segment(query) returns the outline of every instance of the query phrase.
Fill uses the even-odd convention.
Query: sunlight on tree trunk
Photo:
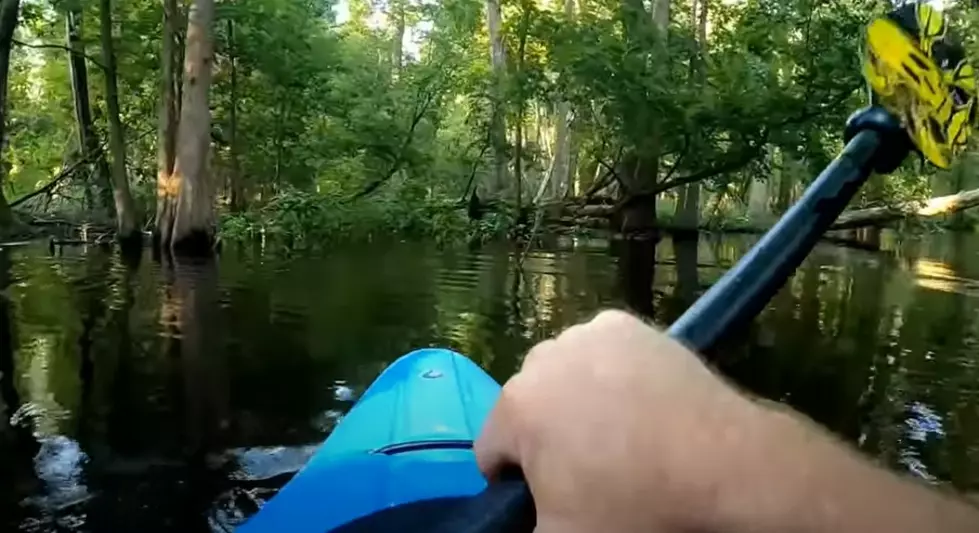
[[[107,108],[110,141],[109,146],[112,159],[112,172],[113,194],[117,225],[117,238],[120,243],[138,244],[140,240],[140,231],[133,201],[130,191],[126,166],[126,148],[123,127],[120,116],[116,63],[112,32],[111,0],[100,0],[100,9],[101,37],[103,61],[106,69],[104,76],[106,88],[105,96]]]
[[[8,108],[7,103],[10,55],[13,36],[18,20],[19,0],[0,0],[0,139],[3,139],[6,132],[7,112]],[[13,216],[4,194],[4,184],[7,173],[6,165],[0,164],[0,234],[6,231],[13,223]],[[0,143],[0,156],[6,148],[6,143]]]
[[[490,41],[491,63],[493,75],[493,92],[491,98],[491,115],[489,136],[493,159],[493,168],[484,189],[484,196],[492,198],[498,196],[506,186],[508,173],[507,168],[509,163],[507,146],[504,101],[506,58],[502,33],[502,15],[499,0],[486,0],[487,26]]]
[[[208,161],[211,119],[209,104],[209,90],[211,85],[213,56],[212,27],[214,16],[214,0],[195,0],[189,11],[186,50],[184,65],[183,94],[178,132],[177,151],[174,169],[174,176],[179,185],[179,189],[170,245],[175,249],[183,249],[192,253],[207,253],[211,249],[215,234],[214,201],[215,188],[209,176]]]
[[[92,162],[90,167],[94,169],[94,181],[91,187],[85,189],[90,208],[95,208],[95,198],[98,198],[99,207],[109,211],[114,208],[112,199],[108,166],[103,152],[94,130],[89,93],[87,69],[84,46],[81,36],[82,24],[81,3],[70,3],[66,15],[66,38],[69,51],[69,66],[77,127],[78,146],[80,157]]]
[[[177,41],[179,14],[178,0],[163,0],[163,10],[164,16],[161,55],[161,96],[158,135],[157,204],[154,239],[158,246],[168,246],[171,241],[176,201],[180,185],[173,173],[176,154],[176,143],[179,112],[178,80],[179,59]]]

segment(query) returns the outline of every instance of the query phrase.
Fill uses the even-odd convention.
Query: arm
[[[537,505],[539,533],[552,531],[766,533],[863,533],[872,531],[962,533],[979,531],[979,511],[961,501],[876,467],[798,414],[749,400],[711,371],[697,356],[673,340],[623,312],[605,312],[589,323],[571,328],[556,339],[538,345],[526,357],[521,371],[506,384],[475,449],[482,471],[490,478],[508,464],[521,465]]]

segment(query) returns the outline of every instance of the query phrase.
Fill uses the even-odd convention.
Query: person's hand
[[[708,511],[717,495],[728,488],[722,485],[731,454],[742,448],[757,407],[726,385],[685,347],[626,313],[608,310],[587,323],[570,328],[554,340],[545,341],[529,352],[519,373],[506,383],[499,402],[475,447],[480,468],[490,479],[508,464],[521,466],[536,501],[539,531],[628,531],[692,530],[713,525]]]
[[[539,532],[706,532],[719,533],[917,531],[956,532],[979,531],[979,515],[973,508],[873,466],[788,409],[775,409],[748,399],[715,375],[697,356],[677,342],[626,313],[609,311],[531,349],[520,372],[508,381],[474,448],[480,469],[491,480],[508,466],[520,466],[535,500]]]

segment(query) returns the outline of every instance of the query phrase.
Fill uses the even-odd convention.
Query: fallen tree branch
[[[424,117],[436,97],[435,91],[437,90],[433,89],[425,95],[425,98],[420,108],[416,104],[415,113],[405,138],[397,155],[387,173],[381,178],[369,184],[358,193],[349,198],[348,202],[352,202],[364,197],[372,193],[391,178],[400,170],[404,163],[407,150],[411,145],[415,131],[418,125]]]
[[[12,208],[22,204],[33,198],[51,191],[61,182],[71,176],[79,168],[87,163],[91,162],[92,158],[84,158],[79,160],[61,172],[44,186],[13,201],[8,205]]]
[[[894,206],[878,207],[851,211],[843,213],[831,227],[831,229],[850,229],[869,226],[880,226],[893,222],[910,218],[928,218],[952,214],[974,207],[979,206],[979,189],[973,189],[950,195],[932,198],[924,202],[923,206],[918,202],[908,202]]]
[[[37,44],[28,43],[13,38],[12,43],[19,46],[35,49],[58,49],[73,54],[77,54],[101,69],[105,72],[108,72],[107,67],[95,58],[86,54],[77,52],[72,50],[68,47],[63,45],[47,43]]]

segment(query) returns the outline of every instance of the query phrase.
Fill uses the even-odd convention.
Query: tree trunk
[[[108,166],[94,130],[90,103],[86,61],[84,45],[81,40],[82,23],[81,4],[77,3],[69,6],[66,17],[67,46],[69,50],[69,66],[77,127],[78,145],[83,158],[93,161],[92,167],[95,172],[94,188],[99,200],[99,206],[110,212],[113,208],[113,202],[111,197]],[[86,190],[86,197],[90,208],[95,207],[94,198],[91,194],[91,190]]]
[[[240,159],[238,151],[237,130],[238,95],[237,72],[237,62],[235,42],[234,22],[228,19],[228,30],[230,65],[230,102],[229,125],[229,149],[231,162],[230,179],[230,205],[232,212],[240,212],[244,207],[244,194],[241,180]]]
[[[502,33],[502,15],[499,0],[486,0],[487,26],[490,41],[491,63],[494,79],[491,94],[491,115],[489,137],[493,160],[493,171],[483,189],[484,196],[490,198],[498,196],[506,186],[507,180],[508,155],[506,133],[504,99],[506,59]]]
[[[926,201],[923,208],[919,202],[910,202],[891,207],[880,207],[844,212],[831,227],[831,229],[847,229],[863,227],[880,226],[893,222],[909,218],[927,218],[952,215],[973,207],[979,206],[979,188],[946,196],[932,198]]]
[[[697,50],[691,59],[691,74],[692,82],[698,86],[703,86],[704,68],[704,60],[706,53],[706,26],[708,6],[706,0],[691,0],[691,22],[696,25]],[[679,227],[694,230],[699,226],[700,212],[700,193],[701,187],[700,183],[692,183],[684,186],[680,193],[675,213],[675,222]],[[700,144],[700,135],[694,134],[695,140],[694,145]]]
[[[525,77],[524,73],[525,67],[526,45],[529,28],[529,8],[523,1],[520,6],[523,11],[518,45],[517,66],[518,85],[517,89],[517,110],[515,124],[514,179],[516,204],[519,212],[522,201],[523,182],[524,128],[524,124],[526,104],[526,94],[524,86]]]
[[[209,106],[209,92],[211,81],[213,56],[212,27],[214,16],[214,0],[194,0],[188,17],[187,42],[184,65],[183,95],[178,132],[177,152],[173,176],[179,189],[170,244],[172,249],[201,254],[210,253],[215,235],[214,204],[214,188],[209,178],[207,164],[210,141],[211,116]]]
[[[394,0],[391,4],[391,24],[394,28],[394,32],[392,46],[392,56],[391,60],[392,66],[392,74],[399,75],[403,67],[404,45],[404,41],[406,25],[405,16],[405,6],[403,0]]]
[[[118,97],[117,70],[112,33],[111,0],[100,0],[100,11],[102,55],[106,72],[104,73],[110,142],[109,147],[112,160],[112,174],[113,195],[117,224],[117,239],[124,245],[131,245],[140,243],[140,231],[133,201],[129,187],[126,165],[126,151],[123,127],[120,116]]]
[[[573,176],[570,169],[571,165],[571,104],[567,100],[563,100],[558,103],[556,113],[556,126],[553,170],[550,178],[555,197],[576,195]],[[564,7],[564,15],[569,23],[574,20],[574,0],[565,0]]]
[[[7,92],[10,57],[13,35],[18,21],[19,5],[19,0],[0,0],[0,155],[2,155],[2,149],[6,144],[1,141],[5,138],[7,107]],[[0,235],[13,223],[13,216],[3,192],[3,187],[6,176],[6,169],[4,165],[0,165]]]
[[[747,214],[750,220],[757,221],[765,219],[768,214],[768,203],[769,197],[768,184],[768,180],[756,180],[752,179],[749,185]]]
[[[157,247],[171,242],[174,216],[179,189],[179,185],[173,177],[176,154],[176,145],[179,109],[178,83],[179,55],[177,41],[179,13],[177,0],[163,0],[163,11],[164,15],[161,57],[161,99],[158,136],[158,153],[157,206],[154,236]]]
[[[636,92],[624,105],[630,111],[622,118],[630,137],[631,146],[627,148],[620,173],[623,197],[620,216],[614,221],[616,229],[624,233],[647,233],[656,226],[656,201],[655,186],[658,178],[662,136],[662,125],[647,96]],[[648,12],[642,0],[622,0],[620,7],[625,38],[629,45],[630,54],[637,55],[631,60],[644,65],[649,69],[666,69],[668,31],[670,16],[670,0],[654,0],[652,15]],[[656,32],[656,46],[651,49],[646,45],[650,31]]]

